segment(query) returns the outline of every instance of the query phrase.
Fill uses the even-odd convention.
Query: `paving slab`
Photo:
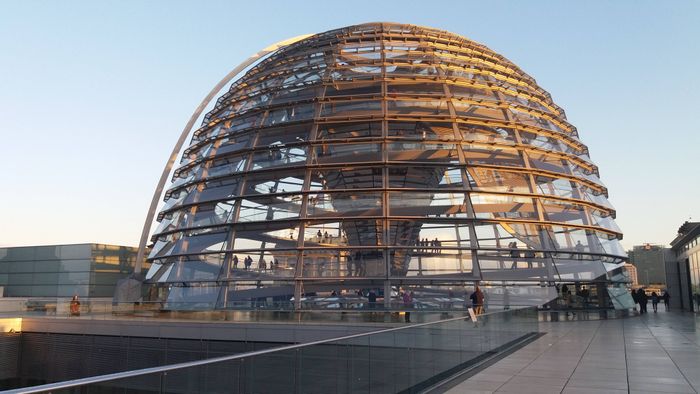
[[[591,393],[698,393],[700,389],[700,316],[692,313],[659,311],[658,313],[613,320],[552,322],[540,322],[540,331],[547,334],[446,391],[450,394],[479,393],[562,393],[566,394]]]

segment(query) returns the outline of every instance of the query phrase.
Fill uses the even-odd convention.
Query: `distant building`
[[[635,287],[639,285],[637,273],[637,269],[633,264],[627,263],[624,266],[628,273],[631,281],[631,286]]]
[[[669,253],[669,249],[659,245],[644,244],[644,245],[633,246],[633,250],[627,252],[631,263],[637,268],[637,274],[638,284],[643,286],[656,285],[666,286],[666,280],[665,259],[669,258],[673,259],[673,255]]]
[[[670,243],[675,257],[675,262],[667,265],[667,274],[669,282],[677,284],[671,293],[672,301],[675,296],[678,303],[676,306],[689,311],[698,311],[700,300],[700,222],[685,222],[679,229],[676,238]]]
[[[0,287],[4,287],[4,297],[70,297],[76,294],[82,297],[112,297],[116,282],[132,273],[136,261],[137,248],[133,247],[99,244],[73,244],[69,245],[35,246],[0,248]]]

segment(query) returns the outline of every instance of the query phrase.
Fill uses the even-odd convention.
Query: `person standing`
[[[478,285],[477,285],[474,292],[470,295],[470,299],[472,303],[472,308],[473,308],[476,315],[480,315],[483,311],[483,308],[484,296]]]
[[[512,259],[511,269],[516,269],[517,267],[517,260],[520,256],[520,253],[517,247],[517,242],[511,242],[507,245],[510,250],[509,254]]]
[[[648,298],[643,288],[639,288],[637,292],[640,308],[640,314],[648,313],[647,312],[647,308]]]
[[[659,298],[656,292],[652,292],[651,297],[652,305],[654,313],[657,313],[657,309],[659,301]]]
[[[80,316],[80,304],[79,297],[76,293],[72,298],[70,302],[70,316]]]
[[[631,294],[634,304],[635,304],[634,309],[636,312],[637,308],[637,304],[639,304],[639,300],[637,291],[633,289],[631,290]],[[641,312],[641,307],[640,309],[640,314]]]
[[[583,258],[583,253],[585,250],[585,246],[578,240],[575,246],[576,254],[576,258],[580,260]]]
[[[411,310],[413,306],[413,302],[412,291],[410,294],[408,291],[404,291],[402,297],[404,308],[406,309],[405,314],[405,322],[408,323],[410,322],[410,308]]]
[[[377,298],[377,296],[374,289],[371,289],[369,293],[367,299],[368,297],[368,305],[369,309],[375,309]]]
[[[670,310],[670,295],[668,292],[668,290],[664,290],[664,292],[662,296],[666,312]]]

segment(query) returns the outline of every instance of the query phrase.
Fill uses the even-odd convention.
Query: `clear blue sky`
[[[222,76],[253,52],[285,38],[369,21],[392,21],[430,26],[455,32],[482,43],[510,59],[535,78],[566,111],[569,119],[579,130],[610,191],[610,201],[616,206],[626,248],[644,242],[668,244],[684,219],[700,220],[700,77],[700,1],[451,1],[287,1],[0,1],[0,203],[0,245],[94,242],[136,245],[154,186],[177,136],[199,101]]]

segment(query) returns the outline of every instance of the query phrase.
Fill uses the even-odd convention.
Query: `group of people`
[[[438,254],[441,253],[441,249],[440,249],[442,245],[441,241],[436,238],[433,240],[429,240],[425,237],[422,241],[419,237],[415,242],[415,246],[418,246],[418,252],[427,253],[434,253]]]
[[[264,272],[264,271],[276,269],[280,265],[277,257],[270,261],[269,267],[262,255],[258,262],[258,271]],[[250,270],[253,263],[253,259],[249,256],[246,256],[243,261],[243,269],[247,271]],[[232,271],[238,269],[239,259],[235,254],[233,257]]]
[[[656,313],[658,308],[658,303],[663,300],[666,311],[669,311],[670,307],[669,303],[670,301],[670,296],[667,290],[664,290],[663,295],[659,296],[656,292],[652,292],[650,298],[646,293],[642,287],[636,290],[632,290],[632,297],[635,303],[639,305],[639,311],[641,315],[647,313],[647,305],[649,300],[651,300],[654,313]]]
[[[520,258],[521,256],[520,250],[518,248],[517,242],[513,241],[508,244],[508,248],[510,251],[510,257],[514,259]],[[527,259],[526,261],[528,269],[533,267],[533,263],[531,259],[536,257],[535,252],[531,250],[525,250],[523,257]],[[517,260],[514,260],[511,265],[511,269],[517,268]]]
[[[330,235],[327,231],[321,232],[321,230],[317,230],[319,231],[316,234],[317,242],[322,243],[333,243],[333,235]]]

